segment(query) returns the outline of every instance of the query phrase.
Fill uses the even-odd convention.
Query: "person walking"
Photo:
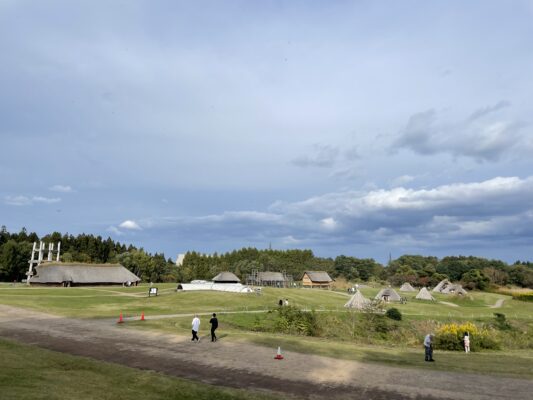
[[[215,332],[218,327],[218,320],[216,316],[216,313],[214,313],[213,312],[212,317],[209,322],[211,325],[211,336],[212,342],[216,342],[217,340],[217,338]]]
[[[432,334],[427,334],[424,339],[425,355],[425,361],[430,362],[434,362],[433,355],[433,341],[434,335]]]
[[[469,334],[470,333],[466,332],[463,339],[464,343],[465,354],[470,352],[470,339]]]
[[[200,340],[197,334],[199,330],[200,324],[200,319],[199,319],[197,314],[196,313],[192,321],[192,337],[191,341],[195,341],[194,340],[198,341]]]

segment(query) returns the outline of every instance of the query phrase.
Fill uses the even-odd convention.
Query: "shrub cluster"
[[[385,314],[388,318],[399,321],[403,320],[402,319],[402,315],[400,311],[396,308],[393,307],[393,308],[388,309]]]
[[[454,323],[444,324],[439,327],[436,332],[435,343],[435,348],[445,350],[460,351],[464,350],[463,336],[468,332],[470,339],[470,345],[471,351],[477,351],[483,349],[500,349],[500,344],[496,331],[485,328],[479,328],[474,324],[470,322],[460,324]]]
[[[269,312],[264,319],[257,315],[253,326],[253,330],[258,331],[276,332],[281,333],[308,336],[320,336],[321,331],[318,319],[316,313],[313,311],[303,311],[293,306],[285,306]]]
[[[517,294],[513,295],[513,299],[521,301],[529,302],[533,302],[533,293],[526,293],[522,294]]]

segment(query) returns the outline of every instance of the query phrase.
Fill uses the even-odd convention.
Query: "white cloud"
[[[120,236],[124,234],[124,233],[117,228],[118,227],[113,226],[109,226],[106,230],[111,233]]]
[[[124,220],[119,226],[120,228],[130,230],[141,230],[141,228],[135,221],[131,220]]]
[[[51,204],[60,202],[61,200],[61,198],[49,198],[41,196],[36,196],[32,197],[32,202],[39,203]]]
[[[73,192],[73,190],[71,186],[67,185],[56,185],[49,187],[50,192],[51,191],[64,193],[68,193]]]
[[[334,218],[329,217],[321,220],[321,226],[327,230],[334,230],[337,226],[338,225]]]
[[[20,195],[18,196],[5,196],[4,200],[5,204],[9,205],[20,206],[29,205],[32,203],[30,198]]]
[[[60,202],[62,198],[49,198],[41,196],[37,196],[29,197],[22,195],[15,196],[6,196],[4,199],[5,204],[9,205],[20,206],[27,206],[32,205],[35,203],[40,203],[51,204]]]

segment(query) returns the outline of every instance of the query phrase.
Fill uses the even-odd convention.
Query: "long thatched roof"
[[[74,284],[120,284],[128,282],[139,282],[141,279],[120,264],[96,264],[74,263],[54,263],[45,263],[40,265],[35,268],[35,274],[30,278],[30,283],[55,284],[65,282],[71,282]]]

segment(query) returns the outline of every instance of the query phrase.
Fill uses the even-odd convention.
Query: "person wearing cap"
[[[425,355],[425,361],[428,362],[434,362],[433,355],[433,343],[434,335],[430,333],[426,335],[424,339]]]

